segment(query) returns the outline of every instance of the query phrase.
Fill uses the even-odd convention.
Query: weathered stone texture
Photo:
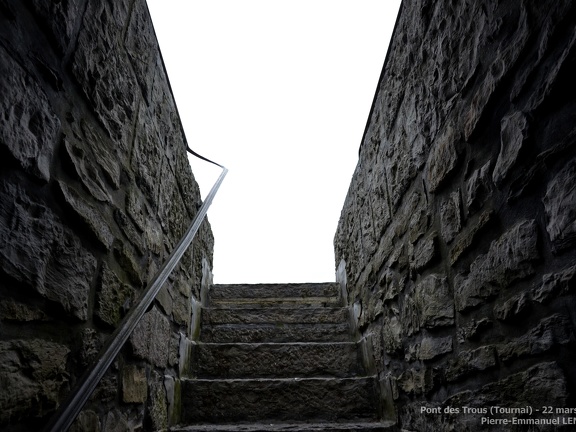
[[[453,297],[450,289],[447,284],[447,279],[433,275],[429,275],[422,280],[417,284],[415,297],[419,312],[418,314],[422,327],[434,328],[440,326],[445,326],[454,324],[454,306]]]
[[[549,184],[545,195],[543,199],[547,221],[546,230],[554,246],[555,252],[569,247],[573,245],[576,238],[576,191],[573,186],[576,179],[576,161],[573,160],[553,178]]]
[[[130,337],[130,343],[134,351],[135,355],[146,360],[159,367],[163,367],[167,366],[168,358],[168,352],[170,344],[170,324],[167,318],[157,310],[154,306],[153,309],[144,316]]]
[[[117,327],[191,222],[201,203],[200,191],[189,166],[184,136],[145,0],[95,1],[73,0],[51,2],[28,0],[20,2],[0,0],[0,243],[0,429],[10,431],[41,430],[83,372],[89,368],[112,331]],[[192,247],[171,275],[163,296],[150,308],[143,321],[105,375],[71,431],[122,431],[166,428],[165,415],[156,416],[154,422],[145,422],[146,412],[166,412],[167,394],[158,390],[166,375],[178,379],[178,333],[189,336],[193,299],[198,297],[205,268],[211,266],[214,239],[207,221],[202,224]]]
[[[494,297],[502,289],[506,288],[513,282],[533,274],[534,270],[532,263],[539,255],[537,247],[537,233],[534,221],[523,221],[504,234],[501,238],[491,244],[490,248],[486,254],[479,255],[471,265],[468,274],[464,276],[458,275],[455,279],[456,291],[455,295],[456,307],[460,312],[482,304],[483,300]]]
[[[7,149],[26,171],[46,181],[50,179],[50,167],[59,130],[60,123],[39,83],[20,66],[8,53],[4,47],[0,47],[0,94],[2,94],[0,109],[2,113],[0,117],[0,143],[3,148]]]
[[[28,340],[0,341],[0,381],[1,385],[0,400],[0,424],[6,424],[11,421],[18,421],[28,416],[40,418],[55,407],[58,403],[60,394],[67,384],[66,361],[70,351],[66,346],[39,339],[32,339]]]
[[[147,386],[146,370],[133,365],[128,365],[122,369],[122,398],[124,402],[131,403],[142,403],[146,401],[148,384]]]
[[[573,309],[576,283],[575,210],[576,89],[571,82],[576,73],[576,6],[570,1],[485,0],[478,2],[404,1],[359,151],[359,161],[350,184],[334,240],[336,264],[345,263],[349,304],[361,304],[360,333],[383,336],[374,358],[381,376],[390,376],[400,429],[417,431],[456,430],[479,431],[483,428],[474,416],[424,415],[419,409],[433,401],[446,401],[442,407],[468,405],[480,407],[490,404],[508,406],[530,401],[557,406],[576,395],[574,322],[565,312]],[[388,201],[387,211],[377,215],[371,202],[380,200],[381,190]]]
[[[1,269],[8,275],[27,286],[42,296],[60,304],[67,313],[81,320],[88,319],[88,300],[90,287],[96,270],[96,261],[93,255],[84,248],[74,233],[63,225],[61,220],[47,207],[27,196],[24,190],[12,184],[3,183],[0,190],[0,198],[4,205],[0,209],[0,235],[2,239],[0,250],[2,258]]]

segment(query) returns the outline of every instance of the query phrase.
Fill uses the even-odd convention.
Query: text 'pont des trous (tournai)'
[[[484,407],[472,407],[468,406],[456,407],[448,406],[440,407],[420,406],[420,413],[426,415],[458,416],[461,415],[477,417],[480,424],[485,425],[576,425],[576,408],[544,406],[538,407],[527,406],[515,407],[490,406]]]

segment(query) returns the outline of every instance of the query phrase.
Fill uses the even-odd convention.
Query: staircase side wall
[[[397,417],[405,431],[485,430],[481,413],[493,406],[554,407],[553,417],[534,412],[531,418],[556,417],[555,409],[576,405],[576,346],[574,342],[576,270],[576,85],[576,5],[572,1],[484,0],[476,2],[405,0],[400,13],[359,152],[359,159],[342,211],[334,242],[337,265],[345,263],[348,301],[358,311],[356,324],[362,336],[371,335],[375,365],[381,377],[383,392],[394,405],[386,408],[389,417]],[[465,413],[464,407],[478,407],[477,413]]]
[[[145,0],[86,1],[0,0],[0,430],[40,430],[80,374],[86,369],[105,340],[182,236],[201,203],[199,188],[190,169],[185,150],[186,141]],[[97,389],[95,395],[72,429],[78,431],[159,430],[166,427],[171,408],[167,403],[178,396],[179,345],[190,333],[192,298],[199,299],[204,267],[212,267],[213,236],[206,220],[188,252]]]

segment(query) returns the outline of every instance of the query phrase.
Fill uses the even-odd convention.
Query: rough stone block
[[[128,157],[125,152],[123,153],[117,143],[113,142],[102,130],[97,123],[88,121],[81,114],[75,113],[69,113],[68,116],[72,116],[72,127],[75,140],[81,143],[81,153],[88,164],[92,165],[92,170],[99,170],[102,179],[98,179],[98,185],[105,184],[104,179],[115,190],[120,189],[121,176]],[[90,185],[90,181],[95,181],[93,172],[87,167],[82,173],[81,179],[88,189],[93,193],[93,189]]]
[[[50,31],[57,48],[61,55],[65,53],[68,46],[75,36],[76,27],[75,25],[83,10],[83,3],[79,0],[72,0],[64,2],[46,2],[42,0],[31,0],[30,3],[38,17],[46,24]]]
[[[174,298],[172,317],[175,322],[186,327],[187,328],[189,326],[192,312],[191,289],[189,281],[180,278],[175,281],[173,287],[173,300]]]
[[[107,432],[124,432],[130,430],[130,426],[127,417],[123,413],[116,409],[110,411],[105,415],[104,424],[104,430]]]
[[[496,366],[496,351],[494,346],[488,345],[472,350],[465,351],[459,353],[455,360],[450,361],[445,373],[446,379],[449,381],[454,381],[462,377],[478,371],[482,371]]]
[[[410,336],[416,333],[420,330],[420,320],[418,308],[416,303],[413,297],[414,297],[413,293],[408,293],[408,291],[403,300],[402,312],[400,322],[402,323],[403,331],[406,336]]]
[[[165,151],[165,155],[169,161],[169,166],[173,169],[175,173],[185,168],[189,174],[190,170],[185,151],[187,145],[180,119],[173,113],[177,113],[177,109],[166,72],[160,55],[156,55],[156,60],[154,82],[150,106],[150,117],[154,122]],[[197,190],[194,194],[200,194]]]
[[[378,286],[385,288],[382,293],[382,299],[384,303],[391,300],[395,299],[398,295],[404,288],[406,284],[406,277],[388,267],[387,267],[384,273],[382,273],[378,282]]]
[[[453,340],[451,336],[447,336],[445,337],[424,337],[418,346],[416,350],[417,354],[417,358],[421,360],[431,360],[439,356],[453,351]]]
[[[148,226],[147,219],[151,217],[151,212],[143,195],[139,189],[133,186],[126,191],[126,211],[129,216],[136,225],[140,231],[144,232],[143,236]]]
[[[490,169],[490,162],[488,162],[480,168],[474,171],[468,180],[466,186],[466,203],[468,211],[472,212],[477,209],[481,208],[490,193],[492,189],[492,184],[489,171]]]
[[[513,167],[519,155],[522,148],[528,132],[528,123],[525,115],[521,112],[517,111],[504,117],[501,122],[501,141],[500,150],[492,176],[494,183],[499,186],[501,185],[510,171]]]
[[[145,264],[138,260],[130,244],[128,243],[124,243],[114,247],[114,255],[122,268],[132,283],[137,287],[141,287],[146,276],[145,269]]]
[[[84,15],[83,26],[78,38],[75,51],[72,58],[72,72],[90,103],[96,115],[104,127],[108,135],[124,150],[130,149],[130,131],[137,106],[137,95],[134,91],[137,86],[128,58],[120,46],[128,13],[129,6],[127,0],[122,0],[114,3],[100,2],[88,2],[88,6]],[[100,31],[102,23],[106,23],[106,31]]]
[[[502,79],[509,71],[516,62],[531,33],[531,28],[529,24],[526,9],[523,7],[519,14],[517,24],[510,23],[504,30],[500,25],[494,33],[501,42],[490,65],[487,70],[482,83],[478,86],[474,95],[469,105],[468,111],[465,115],[464,128],[464,133],[467,141],[475,130],[489,102],[492,98],[496,90]]]
[[[471,247],[479,232],[491,221],[493,214],[492,210],[485,210],[477,219],[473,220],[469,219],[468,223],[469,227],[463,231],[455,240],[450,251],[450,262],[453,266],[460,256]]]
[[[537,247],[537,229],[535,221],[527,220],[519,223],[506,232],[497,240],[493,241],[487,253],[476,258],[470,267],[469,275],[458,275],[455,279],[455,299],[457,311],[463,311],[475,307],[498,294],[501,289],[505,288],[515,281],[533,274],[534,270],[532,262],[540,256]]]
[[[92,204],[83,198],[82,194],[59,179],[58,184],[63,195],[66,201],[72,208],[84,221],[104,247],[109,250],[111,247],[115,237],[106,220],[97,208]]]
[[[40,203],[32,200],[18,187],[5,183],[0,186],[0,202],[11,203],[0,208],[0,254],[3,258],[1,264],[4,271],[17,280],[28,285],[42,296],[60,304],[67,313],[81,320],[87,320],[90,286],[96,270],[96,259],[81,244],[78,238],[69,230],[63,226],[61,222],[51,210]]]
[[[147,386],[146,369],[133,365],[125,365],[122,370],[122,401],[126,403],[142,403],[146,402],[147,396],[148,384]]]
[[[514,296],[503,303],[499,304],[494,307],[494,316],[498,319],[502,321],[510,321],[518,318],[523,315],[528,311],[530,304],[530,300],[527,293],[521,293],[521,294]]]
[[[90,398],[91,401],[95,401],[99,404],[107,404],[117,400],[118,396],[119,387],[118,376],[117,370],[112,371],[110,368],[100,381],[97,386]]]
[[[135,134],[134,147],[132,153],[131,164],[132,170],[135,174],[137,184],[143,192],[149,203],[154,203],[158,202],[159,185],[164,182],[165,177],[172,178],[173,174],[171,171],[167,172],[162,171],[170,169],[164,165],[165,150],[164,147],[158,145],[159,137],[156,124],[149,111],[143,108],[139,112]],[[161,193],[161,197],[167,197]]]
[[[87,147],[81,143],[65,137],[64,142],[67,154],[71,161],[78,177],[89,192],[92,197],[101,202],[108,203],[112,203],[112,199],[107,189],[106,183],[102,177],[95,161],[97,160],[90,147]]]
[[[521,357],[536,355],[546,352],[558,345],[566,344],[571,341],[572,332],[569,320],[565,315],[555,314],[547,318],[544,318],[539,324],[524,335],[509,342],[498,346],[497,349],[499,358],[505,362]]]
[[[416,271],[420,271],[426,267],[438,256],[437,233],[434,232],[426,237],[419,240],[417,244],[413,248],[411,252],[410,261],[411,268]]]
[[[152,67],[158,53],[158,48],[154,31],[147,9],[145,0],[137,0],[134,3],[125,39],[125,47],[143,95],[146,100],[150,102],[150,96],[152,84],[154,76],[150,69]]]
[[[24,340],[0,341],[0,380],[2,391],[0,391],[0,425],[4,425],[27,416],[43,416],[46,410],[55,408],[59,401],[60,395],[68,381],[66,369],[66,363],[70,350],[64,345],[39,339]],[[42,400],[42,404],[37,403]]]
[[[168,362],[168,353],[170,346],[170,324],[167,318],[154,306],[151,311],[145,314],[129,339],[135,355],[146,360],[159,367],[166,367]]]
[[[576,265],[575,265],[558,272],[545,274],[543,275],[541,284],[533,288],[531,292],[532,300],[541,303],[546,303],[555,297],[558,296],[566,295],[573,292],[576,287]]]
[[[100,421],[98,416],[95,411],[89,410],[82,410],[78,415],[70,427],[69,432],[101,432]]]
[[[410,145],[404,136],[393,137],[393,145],[390,146],[387,153],[388,158],[385,167],[393,212],[398,209],[399,204],[409,187],[411,180],[415,177],[418,172],[415,163],[411,150]]]
[[[0,300],[0,321],[13,321],[23,323],[37,321],[50,321],[50,317],[38,306],[33,306],[20,302],[8,297],[2,297]]]
[[[92,328],[83,328],[78,337],[80,340],[80,344],[79,361],[82,367],[86,368],[90,366],[93,362],[100,350],[102,343],[96,330]]]
[[[576,189],[572,186],[576,180],[576,160],[572,160],[552,179],[548,185],[546,193],[543,199],[544,207],[547,220],[546,229],[554,248],[557,253],[573,245],[576,239]]]
[[[412,368],[405,370],[397,379],[397,385],[403,392],[409,395],[419,395],[428,393],[432,388],[434,383],[433,370],[423,366],[419,368]]]
[[[101,271],[99,289],[97,293],[97,297],[95,311],[96,316],[109,325],[116,327],[122,318],[124,313],[126,313],[135,297],[135,291],[131,286],[122,282],[106,262],[103,262]]]
[[[440,207],[440,219],[441,233],[443,238],[446,243],[450,243],[460,231],[462,227],[462,219],[460,205],[460,195],[459,190],[451,193],[447,199],[443,201]]]
[[[2,45],[0,51],[0,93],[2,97],[0,101],[0,144],[7,149],[20,164],[25,171],[47,182],[51,178],[50,165],[52,160],[55,143],[57,139],[60,127],[60,121],[56,116],[44,92],[39,85],[8,53]]]
[[[447,124],[441,135],[437,137],[431,149],[430,153],[424,174],[428,188],[431,192],[435,192],[443,182],[457,166],[459,157],[459,147],[458,142],[460,138],[457,132],[452,124]]]
[[[443,404],[444,406],[463,407],[461,406],[481,407],[498,406],[502,407],[521,406],[527,406],[540,407],[545,406],[566,407],[568,393],[566,377],[556,362],[538,364],[523,371],[483,386],[477,390],[459,393],[447,399]],[[455,421],[460,422],[463,417],[458,417]],[[473,420],[476,424],[478,420],[474,418]]]
[[[429,275],[416,284],[415,296],[415,300],[419,313],[420,327],[433,328],[441,326],[448,326],[454,324],[454,300],[446,278],[435,275]]]
[[[146,414],[150,421],[153,430],[158,431],[167,430],[168,424],[168,403],[166,391],[164,384],[164,377],[154,370],[151,373],[149,389],[150,396]]]
[[[114,209],[114,218],[116,222],[121,229],[125,236],[128,242],[130,242],[136,249],[136,250],[141,256],[144,255],[147,250],[146,244],[144,242],[143,236],[141,232],[136,228],[134,224],[127,216],[124,212],[119,209]]]
[[[493,321],[485,317],[478,320],[473,318],[470,322],[461,324],[458,330],[458,339],[459,343],[463,343],[467,340],[474,340],[478,338],[480,334],[489,328],[493,326]]]
[[[393,317],[385,319],[382,328],[382,334],[383,338],[384,350],[389,354],[393,354],[402,350],[402,326],[399,321],[398,317],[394,316]]]

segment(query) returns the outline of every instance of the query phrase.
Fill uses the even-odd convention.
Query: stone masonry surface
[[[200,193],[188,163],[183,132],[145,1],[139,0],[0,1],[0,427],[2,431],[40,431],[165,259],[183,234],[201,204]],[[207,220],[187,253],[73,425],[72,431],[99,432],[166,429],[171,414],[184,358],[180,346],[191,334],[193,299],[200,298],[200,286],[212,261],[213,237]]]
[[[372,341],[373,362],[393,404],[388,414],[405,431],[553,430],[481,424],[481,414],[462,414],[462,407],[576,407],[575,293],[576,269],[576,150],[576,4],[570,1],[498,0],[463,1],[404,0],[359,152],[359,160],[346,198],[335,237],[336,265],[344,267],[349,303],[355,311],[358,334]],[[460,414],[444,415],[446,407],[460,408]],[[557,430],[575,430],[569,424]]]

